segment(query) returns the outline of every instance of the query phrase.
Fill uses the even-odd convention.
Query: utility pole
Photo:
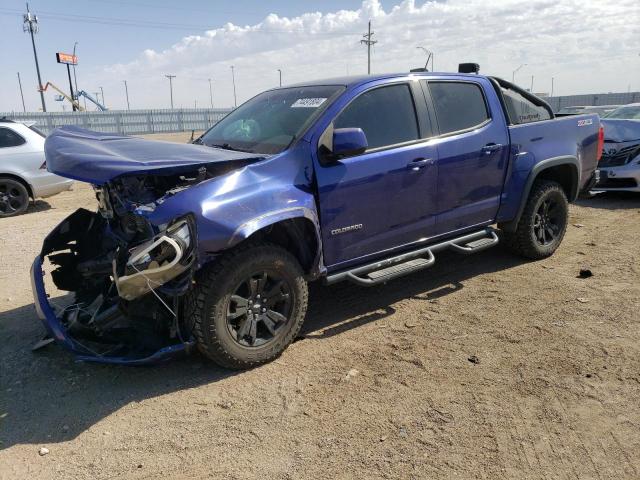
[[[528,64],[522,64],[512,72],[512,83],[515,83],[515,74],[522,68]]]
[[[276,70],[279,72],[279,86],[282,87],[282,73],[281,69]]]
[[[76,59],[76,63],[73,64],[73,68],[74,82],[75,90],[77,96],[78,91],[77,82],[76,71],[76,67],[77,61]],[[77,40],[74,44],[73,52],[73,56],[76,57],[76,48],[78,44]]]
[[[165,77],[169,79],[170,85],[170,93],[171,105],[171,109],[175,108],[174,107],[173,100],[172,79],[175,78],[177,77],[174,75],[169,75],[165,74]]]
[[[212,109],[214,108],[213,103],[212,83],[212,79],[210,77],[208,80],[209,84],[210,100],[210,105]]]
[[[123,80],[125,88],[126,99],[127,105],[127,110],[130,110],[129,97],[128,92],[127,81],[125,80]]]
[[[371,20],[368,23],[368,33],[364,34],[363,37],[364,39],[360,41],[360,43],[367,45],[367,56],[368,64],[367,73],[371,75],[371,49],[372,45],[376,44],[378,40],[371,40],[374,34],[371,30]]]
[[[21,81],[20,74],[18,71],[17,74],[21,96],[23,108],[23,111],[26,112],[26,108],[24,100],[23,91]]]
[[[76,112],[77,108],[74,96],[73,84],[72,84],[70,68],[70,67],[68,63],[66,64],[67,70],[69,83],[71,100],[72,100],[72,111]]]
[[[103,89],[104,88],[100,86],[99,88],[101,92],[102,102],[101,102],[104,107],[106,107],[105,99]]]
[[[236,91],[235,78],[234,67],[235,66],[231,65],[232,79],[233,84],[234,102],[234,108],[237,108],[237,102]]]
[[[43,113],[47,111],[45,101],[38,60],[34,37],[34,33],[37,33],[39,28],[37,16],[30,13],[29,7],[27,2],[27,13],[23,15],[23,31],[30,33],[34,55],[35,63],[37,72],[38,84],[38,89],[40,93]]]

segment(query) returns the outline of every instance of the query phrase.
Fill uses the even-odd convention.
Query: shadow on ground
[[[38,199],[30,203],[27,209],[22,215],[27,215],[32,213],[36,213],[48,210],[52,208],[50,204],[46,201]]]
[[[48,444],[71,440],[104,418],[128,404],[178,391],[216,382],[230,376],[244,374],[219,368],[197,355],[150,367],[129,367],[78,363],[72,355],[54,344],[34,354],[29,348],[44,334],[31,304],[0,314],[0,358],[1,362],[0,389],[0,449],[17,444]],[[318,341],[394,314],[394,302],[407,298],[429,301],[464,288],[464,281],[477,275],[512,268],[524,262],[498,248],[467,258],[445,252],[438,257],[438,263],[428,271],[416,273],[385,285],[369,288],[343,283],[328,287],[318,284],[312,285],[308,317],[300,341]]]
[[[627,209],[640,209],[640,193],[632,192],[601,192],[593,195],[587,198],[581,198],[575,203],[584,207],[612,210]]]

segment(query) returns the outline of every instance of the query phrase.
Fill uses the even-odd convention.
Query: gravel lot
[[[37,203],[23,216],[0,220],[0,479],[103,479],[208,478],[243,479],[508,478],[615,479],[640,477],[640,195],[607,195],[581,201],[571,208],[570,225],[563,245],[552,258],[537,262],[523,261],[498,247],[471,257],[442,254],[434,268],[369,290],[351,285],[312,286],[308,319],[301,337],[275,362],[247,372],[229,372],[216,367],[197,355],[147,369],[76,363],[70,354],[53,345],[33,354],[29,348],[44,334],[33,309],[28,270],[45,234],[76,208],[95,204],[90,188],[76,183],[74,190]],[[582,266],[592,269],[592,278],[576,278]]]

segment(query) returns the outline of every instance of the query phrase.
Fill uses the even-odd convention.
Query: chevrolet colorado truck
[[[245,102],[189,145],[165,143],[65,127],[53,132],[46,141],[47,168],[53,173],[94,185],[98,211],[81,208],[64,220],[47,237],[30,271],[36,310],[52,339],[72,350],[81,360],[130,364],[152,363],[195,348],[212,360],[227,368],[249,368],[277,357],[300,332],[307,308],[307,282],[322,279],[329,284],[345,280],[364,286],[375,285],[433,266],[438,252],[447,249],[464,254],[479,252],[503,240],[510,249],[530,259],[549,257],[559,247],[567,226],[568,203],[593,184],[603,139],[597,114],[555,118],[547,103],[502,79],[474,74],[446,73],[413,73],[330,79],[269,90]],[[45,281],[73,294],[49,301]]]

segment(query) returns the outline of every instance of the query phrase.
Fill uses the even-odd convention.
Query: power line
[[[368,66],[367,73],[371,75],[371,47],[379,41],[371,39],[375,33],[371,31],[371,22],[369,19],[368,26],[368,33],[363,35],[364,40],[360,40],[360,43],[367,45],[367,56]]]
[[[211,25],[156,22],[139,20],[133,20],[124,18],[102,17],[67,14],[62,14],[54,12],[40,12],[38,16],[52,20],[57,21],[93,23],[95,24],[125,26],[139,28],[153,28],[183,30],[193,31],[194,29],[207,30],[216,30],[220,28]],[[358,34],[353,32],[309,32],[302,29],[294,30],[264,29],[260,30],[245,30],[246,33],[281,34],[301,34],[320,37],[336,37]],[[0,9],[0,14],[5,15],[19,15],[20,11],[11,9]]]

